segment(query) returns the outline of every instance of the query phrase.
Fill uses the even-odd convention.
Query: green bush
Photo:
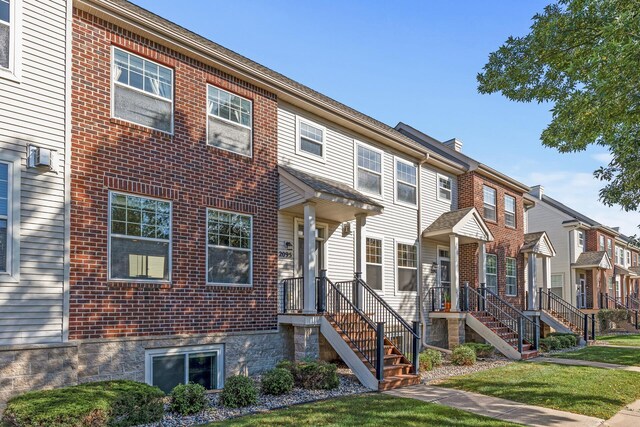
[[[443,358],[442,353],[434,349],[428,349],[419,354],[419,369],[423,371],[429,371],[434,368],[442,365]]]
[[[468,366],[472,365],[476,363],[476,355],[473,349],[467,346],[461,345],[453,349],[451,357],[451,363],[455,365],[462,366]]]
[[[554,336],[550,336],[545,338],[540,339],[540,344],[541,348],[545,351],[549,351],[558,350],[562,348],[562,345],[558,337]]]
[[[256,403],[258,398],[258,391],[253,380],[246,376],[236,375],[228,378],[225,382],[224,388],[220,394],[220,402],[223,406],[231,408],[236,408],[249,406]]]
[[[262,378],[261,385],[261,389],[264,394],[275,395],[281,395],[289,392],[293,389],[294,383],[294,379],[292,374],[289,370],[282,368],[275,368],[265,373]]]
[[[181,384],[174,387],[170,394],[171,399],[169,407],[171,411],[183,415],[191,415],[202,411],[206,406],[206,388],[200,384],[190,383],[188,384]]]
[[[478,343],[469,342],[462,345],[471,348],[474,352],[477,358],[487,358],[493,356],[495,352],[495,348],[490,344]]]
[[[618,309],[604,309],[597,312],[597,317],[602,331],[613,329],[614,325],[618,325],[622,323],[628,322],[630,320],[628,312],[626,310]]]
[[[123,427],[156,422],[162,418],[164,409],[163,404],[164,393],[159,389],[139,382],[123,380],[90,383],[57,389],[31,392],[12,398],[7,404],[2,420],[8,427],[46,427],[50,426],[63,427]]]
[[[307,389],[333,389],[339,387],[339,378],[337,374],[337,366],[323,361],[315,361],[305,360],[297,362],[282,361],[275,367],[286,369],[290,371],[294,379],[295,385]]]

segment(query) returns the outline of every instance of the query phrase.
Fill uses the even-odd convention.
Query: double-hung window
[[[14,38],[15,36],[12,13],[15,8],[15,4],[16,0],[0,0],[0,68],[7,69],[11,69],[12,58],[14,55]]]
[[[437,196],[438,200],[450,202],[452,199],[452,178],[442,175],[438,175],[438,183]]]
[[[356,151],[357,153],[357,188],[364,192],[376,195],[382,195],[382,152],[378,150],[368,147],[358,143]]]
[[[383,269],[382,254],[382,250],[383,244],[381,239],[372,238],[366,237],[366,283],[372,288],[381,291],[383,288],[383,280],[382,273]]]
[[[211,345],[210,346],[184,347],[169,349],[152,349],[145,352],[145,371],[146,382],[151,385],[156,386],[167,394],[176,386],[180,384],[195,383],[202,385],[205,389],[210,390],[222,388],[223,384],[223,357],[223,345]]]
[[[171,202],[162,200],[115,192],[110,192],[110,207],[109,280],[147,281],[164,282],[170,281],[171,247]]]
[[[584,232],[582,231],[578,231],[578,245],[583,251],[584,249]]]
[[[212,85],[208,85],[207,94],[208,105],[207,110],[207,141],[209,145],[250,157],[252,156],[252,131],[253,127],[252,112],[252,101]]]
[[[487,186],[483,186],[484,213],[485,219],[496,221],[497,216],[496,215],[496,190],[493,188]]]
[[[299,118],[297,128],[298,132],[297,139],[297,149],[300,154],[313,157],[316,157],[320,159],[324,159],[325,153],[325,139],[326,131],[324,127],[320,126]]]
[[[497,260],[497,256],[493,254],[486,254],[486,268],[485,272],[486,278],[486,287],[491,291],[497,294],[498,290],[498,284],[497,275],[498,271]]]
[[[614,254],[613,253],[613,246],[612,241],[611,239],[607,239],[607,251],[610,258],[611,259],[613,259]]]
[[[173,70],[136,55],[114,47],[113,56],[112,78],[113,82],[112,101],[113,105],[112,110],[113,117],[154,129],[169,133],[173,133]]]
[[[415,292],[417,287],[417,249],[415,244],[411,244],[397,243],[397,275],[398,291],[405,292]]]
[[[399,202],[415,206],[417,203],[417,170],[416,166],[412,164],[396,158],[395,164],[396,170],[396,201]]]
[[[626,257],[625,265],[626,267],[630,267],[631,265],[631,252],[627,250],[625,252],[625,259]]]
[[[517,296],[517,260],[514,258],[506,258],[506,295],[511,296]]]
[[[516,208],[516,201],[514,197],[505,194],[504,200],[505,206],[505,226],[516,228],[516,214],[515,216]]]
[[[601,251],[605,251],[605,239],[603,235],[599,235],[599,250]]]
[[[246,215],[213,209],[207,209],[207,283],[212,284],[235,285],[252,285],[252,219],[251,215]]]
[[[10,168],[9,164],[0,162],[0,273],[5,273],[10,272],[10,250],[11,243],[9,239],[10,221],[10,210],[11,206],[10,199],[10,191],[11,191],[9,179],[10,175]]]

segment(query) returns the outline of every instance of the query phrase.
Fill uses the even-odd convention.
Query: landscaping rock
[[[422,381],[425,383],[429,383],[433,381],[440,380],[449,377],[463,375],[504,366],[513,363],[513,361],[503,358],[497,357],[492,359],[478,360],[474,365],[468,366],[458,366],[454,365],[447,359],[443,364],[443,365],[430,371],[421,372]]]

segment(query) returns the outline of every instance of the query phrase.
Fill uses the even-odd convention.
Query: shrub
[[[8,402],[2,419],[5,425],[13,427],[43,427],[47,426],[66,427],[100,427],[104,426],[115,427],[123,427],[156,422],[163,418],[163,393],[160,389],[142,383],[124,380],[89,383],[57,389],[31,392],[15,397]]]
[[[425,371],[429,371],[434,368],[442,365],[443,358],[442,353],[434,349],[428,349],[419,354],[419,366],[420,370]]]
[[[467,346],[462,345],[455,348],[452,353],[451,358],[452,364],[460,366],[469,366],[475,364],[476,360],[476,355],[473,349]]]
[[[220,403],[224,406],[231,408],[236,408],[249,406],[257,402],[258,395],[258,391],[253,380],[246,376],[236,375],[228,378],[225,383],[223,390],[220,394]]]
[[[282,368],[275,368],[265,373],[262,378],[261,385],[262,392],[265,394],[276,395],[281,395],[290,392],[293,388],[294,384],[294,380],[293,376],[289,370]]]
[[[479,343],[475,343],[472,342],[463,344],[465,346],[471,348],[474,352],[477,358],[487,358],[493,356],[495,352],[495,348],[489,344]]]
[[[599,311],[597,315],[601,330],[609,330],[614,328],[614,325],[617,325],[629,321],[629,315],[626,310],[610,309],[604,309]]]
[[[190,383],[188,384],[181,384],[174,387],[170,394],[171,400],[169,407],[171,411],[184,415],[191,415],[202,411],[206,406],[206,388],[200,384]]]
[[[540,341],[540,345],[543,350],[548,351],[557,350],[561,348],[561,343],[558,338],[559,337],[554,336],[550,336],[539,340]]]
[[[282,361],[275,367],[289,370],[293,376],[295,385],[307,389],[333,389],[339,386],[339,379],[337,373],[337,366],[332,364],[321,361],[312,361],[307,360],[298,362]]]

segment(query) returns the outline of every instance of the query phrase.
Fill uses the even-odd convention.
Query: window
[[[603,235],[600,235],[599,238],[599,249],[600,251],[604,251],[605,249],[605,239]]]
[[[578,231],[578,246],[584,250],[584,232],[582,231]]]
[[[374,238],[366,238],[366,280],[368,285],[372,288],[380,291],[383,289],[382,264],[382,240]]]
[[[556,274],[552,274],[551,277],[551,288],[564,287],[564,274],[560,273]]]
[[[154,129],[169,133],[173,132],[173,70],[117,48],[113,48],[113,89],[112,93],[113,117]]]
[[[10,205],[9,165],[6,163],[0,163],[0,273],[5,273],[10,271],[9,261],[10,261],[9,221]]]
[[[12,27],[12,7],[10,0],[0,0],[0,68],[9,69],[11,65],[12,47],[13,40]]]
[[[612,241],[611,239],[607,239],[607,251],[610,258],[613,258],[613,248]]]
[[[628,251],[625,251],[626,260],[625,264],[627,267],[631,266],[631,252],[627,250]]]
[[[511,227],[515,228],[516,224],[516,218],[515,214],[516,208],[516,201],[514,197],[507,195],[506,194],[504,199],[505,205],[505,225]]]
[[[486,269],[485,273],[487,282],[486,285],[487,289],[497,294],[498,290],[497,271],[498,271],[497,264],[497,256],[492,254],[486,254]]]
[[[298,118],[298,134],[297,149],[300,154],[307,155],[321,159],[324,159],[325,153],[325,136],[326,132],[325,128]]]
[[[219,389],[223,387],[223,362],[224,358],[222,345],[212,345],[214,346],[186,347],[171,349],[154,349],[145,351],[145,377],[148,384],[159,387],[164,393],[169,393],[176,385],[190,383],[200,384],[208,390]]]
[[[517,296],[517,260],[514,258],[506,258],[506,295],[511,296]]]
[[[438,200],[448,201],[452,201],[452,178],[438,174],[438,183],[437,196]]]
[[[251,285],[252,281],[252,216],[211,209],[207,209],[207,283],[212,284],[237,285]]]
[[[486,219],[496,221],[496,190],[487,186],[483,186],[484,210],[484,216]]]
[[[365,192],[378,195],[382,195],[382,152],[356,143],[357,149],[357,188]]]
[[[397,272],[398,290],[402,292],[415,292],[417,285],[417,252],[416,245],[410,244],[397,243]]]
[[[171,202],[139,196],[110,192],[110,203],[109,280],[158,281],[165,282],[170,281],[171,223]]]
[[[207,121],[207,143],[218,148],[251,157],[252,153],[252,101],[208,84],[207,95],[208,104],[207,109],[208,114]]]
[[[396,170],[396,201],[399,202],[415,206],[417,203],[417,168],[412,164],[396,158],[395,164]]]
[[[623,264],[623,252],[622,248],[618,247],[616,247],[615,250],[615,263],[621,265]]]

